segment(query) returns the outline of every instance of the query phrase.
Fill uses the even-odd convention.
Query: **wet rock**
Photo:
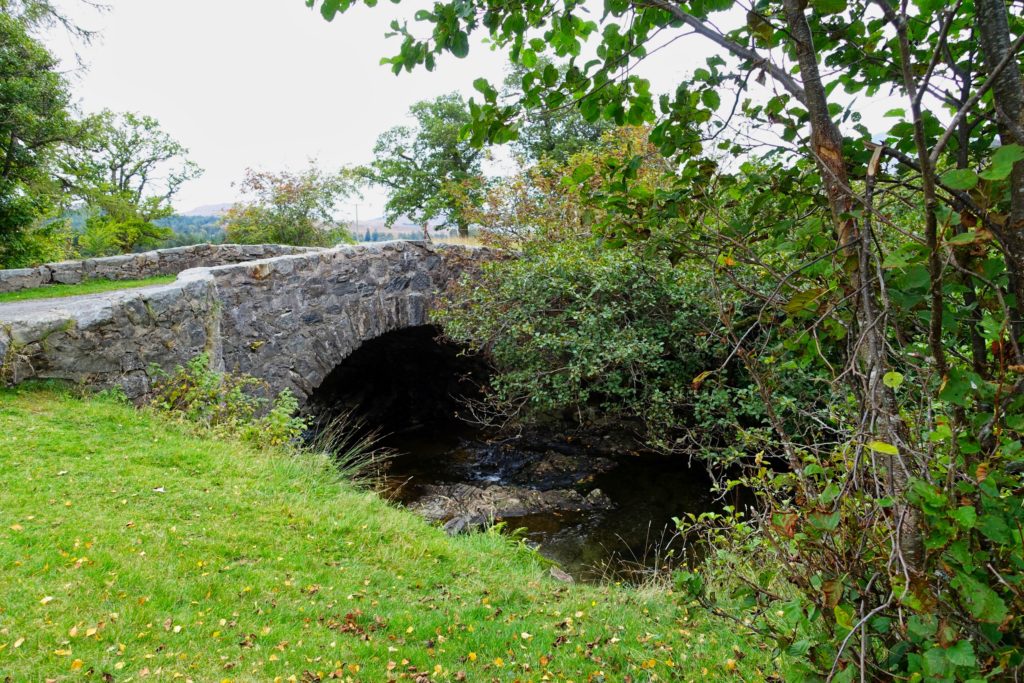
[[[568,489],[538,490],[522,487],[497,485],[484,488],[465,484],[440,484],[424,486],[418,500],[411,504],[409,508],[429,519],[440,521],[463,517],[479,517],[498,520],[505,518],[560,511],[583,511],[609,509],[614,505],[603,493],[596,489],[586,496],[574,490]]]
[[[571,575],[557,567],[552,566],[550,570],[550,574],[552,578],[559,581],[567,583],[575,583],[574,579]]]
[[[551,450],[546,452],[536,461],[528,463],[516,477],[517,483],[534,484],[545,482],[549,485],[562,486],[584,483],[590,480],[596,475],[615,469],[616,463],[609,459],[581,453],[567,454]]]
[[[576,488],[591,481],[595,476],[613,470],[618,464],[609,458],[600,457],[581,448],[554,443],[534,443],[514,440],[492,443],[467,443],[461,448],[470,456],[463,471],[458,473],[458,478],[470,482],[499,482],[541,490],[568,488]]]
[[[469,533],[487,526],[488,519],[478,515],[467,515],[455,517],[446,522],[443,527],[446,533],[450,536],[455,536],[464,533]]]

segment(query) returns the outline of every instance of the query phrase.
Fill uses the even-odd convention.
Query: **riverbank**
[[[56,389],[0,390],[0,583],[5,587],[0,612],[0,680],[76,680],[91,673],[95,680],[317,680],[618,681],[761,680],[767,655],[719,623],[681,605],[668,589],[570,585],[553,580],[535,553],[495,532],[454,537],[338,477],[325,457],[281,451],[257,451],[234,442],[196,436],[178,424],[107,398],[80,398]]]

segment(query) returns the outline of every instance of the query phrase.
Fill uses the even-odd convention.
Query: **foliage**
[[[642,424],[649,438],[663,444],[669,433],[680,430],[693,410],[692,379],[724,352],[707,326],[716,324],[712,308],[701,300],[702,272],[681,273],[664,258],[648,258],[632,250],[608,250],[596,241],[572,241],[532,243],[519,259],[486,264],[481,275],[454,291],[435,316],[450,337],[478,351],[485,351],[498,368],[491,384],[491,408],[500,411],[502,419],[536,419],[562,415],[586,423],[615,416]]]
[[[54,390],[25,389],[0,392],[0,460],[13,466],[0,468],[0,584],[9,588],[3,600],[0,669],[14,681],[81,677],[91,670],[95,679],[285,680],[290,679],[383,681],[405,675],[438,681],[548,678],[583,681],[600,670],[608,680],[673,680],[700,677],[704,681],[759,680],[771,671],[766,655],[725,629],[678,605],[665,591],[639,591],[616,586],[570,586],[550,580],[535,552],[511,545],[503,535],[474,534],[455,537],[340,478],[328,457],[258,448],[197,433],[159,415],[108,400],[77,398]]]
[[[573,154],[561,163],[553,157],[546,157],[531,165],[521,164],[517,173],[490,181],[480,206],[469,214],[491,243],[506,248],[516,248],[533,241],[547,242],[587,238],[608,216],[595,200],[594,194],[604,192],[604,174],[639,159],[633,184],[636,191],[652,192],[665,186],[666,161],[648,141],[648,129],[644,127],[625,127],[608,131],[595,143]]]
[[[613,130],[614,126],[603,120],[588,121],[583,118],[578,108],[569,105],[555,109],[525,110],[517,130],[517,137],[511,144],[513,150],[526,164],[540,164],[545,161],[563,165],[574,155],[599,143],[604,135]],[[513,65],[503,83],[505,98],[519,99],[535,78],[530,69],[520,65]],[[540,56],[534,67],[546,70],[550,60]],[[568,67],[555,65],[563,77]]]
[[[49,0],[0,0],[0,14],[10,17],[23,25],[32,33],[37,34],[56,27],[63,29],[70,37],[81,43],[88,43],[95,38],[96,34],[81,25],[56,2]],[[105,10],[109,7],[93,0],[78,0],[79,4],[98,10]]]
[[[128,112],[119,114],[106,110],[82,122],[89,135],[80,145],[66,149],[60,163],[60,178],[85,205],[89,214],[79,246],[84,255],[95,256],[131,252],[156,246],[171,236],[172,232],[154,222],[173,214],[172,200],[183,184],[201,174],[201,169],[187,157],[188,150],[163,130],[155,118]]]
[[[340,242],[352,242],[345,225],[334,217],[339,203],[356,193],[354,185],[348,173],[325,173],[312,163],[309,168],[299,173],[283,172],[277,173],[248,169],[241,190],[252,199],[233,206],[222,218],[227,241],[232,243],[253,244],[267,243],[303,246],[332,246]]]
[[[401,126],[390,129],[378,137],[374,149],[375,160],[369,165],[355,169],[355,173],[366,182],[386,188],[389,193],[384,215],[389,226],[404,215],[424,226],[424,237],[429,239],[427,227],[432,220],[440,219],[443,226],[455,226],[463,238],[469,235],[469,221],[465,212],[478,203],[482,184],[480,173],[481,152],[462,137],[462,130],[470,121],[466,104],[461,95],[453,93],[428,101],[416,102],[409,110],[416,123],[415,127]]]
[[[721,323],[721,343],[730,346],[763,403],[770,441],[757,424],[751,450],[731,478],[754,489],[760,502],[744,519],[723,519],[719,537],[766,561],[706,566],[704,573],[681,576],[681,584],[713,609],[721,592],[733,593],[728,607],[792,662],[787,680],[987,680],[1019,678],[1024,668],[1024,540],[1021,535],[1024,409],[1024,173],[1024,87],[1020,59],[1024,19],[1002,0],[955,4],[774,0],[744,6],[733,2],[612,0],[593,19],[582,2],[441,0],[416,16],[429,30],[395,24],[402,48],[389,62],[394,71],[436,66],[439,54],[467,55],[472,33],[482,33],[525,71],[520,101],[509,103],[483,78],[475,83],[481,100],[470,102],[473,141],[503,143],[515,139],[523,111],[577,106],[585,120],[651,126],[650,141],[670,163],[669,178],[653,189],[636,180],[640,159],[609,170],[586,202],[594,204],[594,229],[611,246],[638,245],[688,269],[694,259],[715,265],[707,284]],[[633,67],[648,55],[681,40],[709,39],[720,50],[668,93],[657,95]],[[832,400],[812,403],[786,389],[808,380]],[[353,3],[307,0],[330,19]],[[904,100],[877,125],[881,92]],[[724,380],[712,366],[696,377],[709,391]],[[564,74],[540,58],[569,60]]]
[[[70,114],[70,96],[67,82],[58,70],[56,58],[29,35],[23,23],[6,13],[0,13],[0,112],[0,196],[0,266],[9,268],[33,265],[51,258],[63,256],[63,237],[60,225],[44,224],[43,218],[50,212],[57,192],[51,183],[48,171],[57,145],[78,139],[79,131]]]
[[[180,366],[170,373],[166,373],[157,368],[152,369],[155,376],[153,405],[162,412],[177,416],[208,429],[215,435],[238,437],[248,443],[259,446],[279,446],[292,443],[302,435],[307,426],[304,418],[294,416],[298,409],[298,401],[289,390],[285,390],[271,400],[266,397],[267,391],[266,383],[254,377],[217,371],[212,367],[208,356],[201,354],[184,366]]]

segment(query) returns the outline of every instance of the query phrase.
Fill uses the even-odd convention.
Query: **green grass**
[[[0,392],[0,681],[87,680],[304,681],[333,677],[353,681],[668,681],[761,680],[766,654],[682,604],[666,589],[566,585],[552,580],[534,553],[493,532],[448,539],[440,530],[337,477],[323,456],[254,450],[236,443],[202,437],[163,417],[104,398],[83,399],[57,389],[40,387]]]
[[[62,284],[48,285],[14,292],[0,293],[0,303],[4,303],[29,300],[67,297],[86,294],[92,294],[110,291],[130,289],[154,285],[167,284],[175,281],[176,275],[160,276],[137,280],[122,280],[90,279],[77,284]]]

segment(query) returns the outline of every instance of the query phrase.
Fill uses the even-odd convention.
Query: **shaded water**
[[[423,430],[386,439],[384,444],[398,452],[388,471],[387,487],[394,498],[408,505],[415,505],[431,485],[464,483],[479,487],[510,485],[536,489],[567,488],[586,494],[598,488],[613,502],[612,510],[554,511],[505,518],[509,529],[525,528],[527,541],[539,547],[539,553],[555,561],[577,579],[592,580],[642,576],[645,569],[676,564],[683,554],[683,543],[676,533],[673,518],[722,508],[723,502],[715,498],[708,475],[700,468],[688,466],[685,459],[650,455],[599,455],[578,451],[581,460],[593,459],[606,465],[607,471],[558,473],[543,477],[524,476],[523,465],[546,457],[536,450],[504,447],[499,453],[485,433],[468,429],[439,432]]]
[[[362,418],[370,429],[393,434],[382,443],[400,454],[390,463],[387,481],[390,496],[439,521],[466,519],[470,508],[462,502],[494,504],[493,496],[502,497],[503,513],[509,528],[525,527],[527,540],[579,579],[623,578],[622,563],[637,569],[677,562],[683,546],[671,518],[718,509],[723,503],[715,500],[708,477],[702,469],[689,467],[684,459],[633,455],[603,445],[597,454],[566,438],[536,436],[498,441],[494,435],[470,428],[457,417],[467,397],[478,398],[490,375],[485,360],[443,339],[436,328],[424,326],[397,330],[368,341],[339,364],[310,397],[310,415],[327,422],[340,414]],[[533,512],[537,497],[552,503],[546,512]],[[480,507],[472,515],[478,521]]]

